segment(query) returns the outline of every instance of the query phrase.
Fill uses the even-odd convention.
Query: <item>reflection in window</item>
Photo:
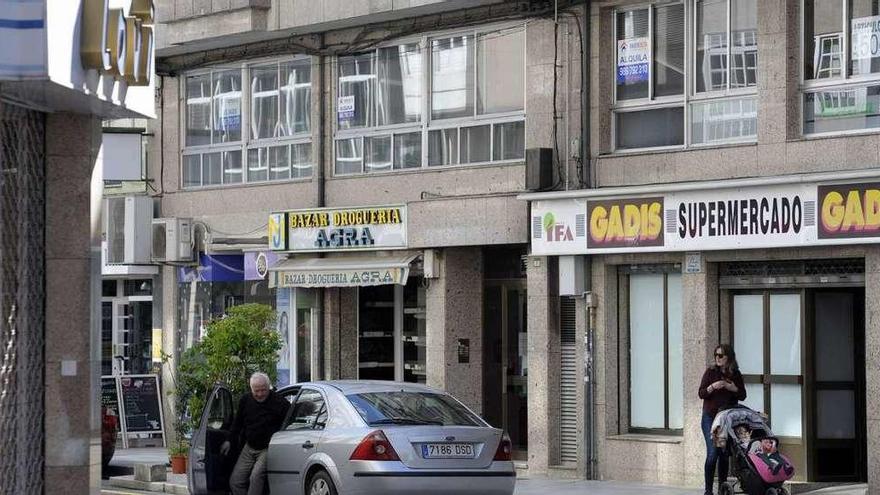
[[[362,172],[363,158],[363,147],[361,138],[352,138],[348,139],[341,139],[336,141],[336,151],[335,170],[337,174],[345,174],[358,173]]]
[[[493,160],[503,160],[520,159],[524,158],[525,142],[525,122],[520,121],[493,125]]]
[[[842,89],[832,89],[821,91],[804,93],[804,134],[875,129],[880,128],[880,86],[868,86]]]
[[[376,99],[377,105],[378,125],[395,124],[420,121],[421,116],[422,72],[422,56],[418,43],[378,49],[378,94]]]
[[[843,59],[842,42],[843,26],[843,4],[841,0],[804,0],[804,57],[805,69],[804,74],[806,79],[823,79],[834,78],[842,76]]]
[[[653,53],[654,81],[654,96],[658,97],[683,94],[684,88],[684,53],[685,27],[684,4],[673,4],[664,6],[659,6],[654,9],[654,49]]]
[[[236,70],[216,72],[212,73],[213,101],[212,141],[214,144],[241,141],[241,72]]]
[[[302,60],[279,65],[280,82],[280,123],[279,136],[291,136],[301,133],[306,133],[310,131],[311,101],[311,71],[310,60]]]
[[[210,74],[186,77],[186,133],[185,140],[186,146],[206,145],[211,143],[211,95]]]
[[[432,91],[431,100],[432,118],[437,119],[472,116],[474,112],[474,35],[468,35],[431,40],[432,76],[431,74]]]
[[[757,134],[757,100],[753,97],[748,98],[719,100],[692,104],[693,115],[692,122],[692,141],[696,144],[733,141],[739,139],[754,139]]]
[[[386,171],[391,169],[392,164],[391,149],[391,135],[386,136],[377,136],[364,138],[365,159],[364,164],[364,172]]]
[[[396,134],[393,136],[394,142],[393,146],[394,160],[393,169],[402,169],[417,168],[421,166],[422,156],[421,135],[420,131],[411,133]]]
[[[697,71],[696,86],[697,92],[715,91],[728,89],[728,78],[732,89],[757,85],[757,0],[702,0],[696,6],[696,29],[697,33],[696,62]],[[730,2],[730,32],[728,32],[728,1]],[[728,50],[730,51],[731,63],[728,63]]]
[[[445,165],[458,163],[457,152],[458,154],[458,128],[431,130],[428,136],[429,147],[428,154],[428,166]]]

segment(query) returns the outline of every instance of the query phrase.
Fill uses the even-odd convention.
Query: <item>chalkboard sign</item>
[[[162,416],[158,375],[124,375],[119,377],[123,406],[125,432],[132,433],[163,432]]]
[[[116,377],[112,376],[102,376],[101,381],[101,404],[102,406],[112,410],[117,416],[120,414],[119,403],[119,397],[116,380]]]

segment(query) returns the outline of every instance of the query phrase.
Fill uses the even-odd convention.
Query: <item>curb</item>
[[[188,486],[164,482],[148,482],[131,479],[127,477],[111,477],[105,484],[106,490],[111,490],[115,488],[122,488],[143,491],[158,493],[166,493],[178,495],[189,495]]]

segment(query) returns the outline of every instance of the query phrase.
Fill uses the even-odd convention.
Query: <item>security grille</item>
[[[577,402],[578,373],[576,343],[576,300],[572,297],[562,297],[560,304],[561,363],[559,404],[560,416],[559,426],[560,454],[559,460],[561,464],[577,463],[577,447],[579,442],[577,426],[578,417]]]
[[[44,407],[43,402],[44,364],[44,211],[45,189],[44,148],[45,131],[43,114],[0,101],[0,494],[41,494],[43,490]]]
[[[865,270],[863,259],[826,259],[824,260],[782,261],[756,261],[729,263],[723,263],[720,268],[720,276],[740,276],[744,277],[755,276],[781,276],[788,275],[792,276],[807,275],[841,275],[864,274]]]

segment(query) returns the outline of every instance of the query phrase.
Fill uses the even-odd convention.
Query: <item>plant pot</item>
[[[187,455],[174,455],[170,456],[172,473],[175,474],[185,474],[187,470]]]

